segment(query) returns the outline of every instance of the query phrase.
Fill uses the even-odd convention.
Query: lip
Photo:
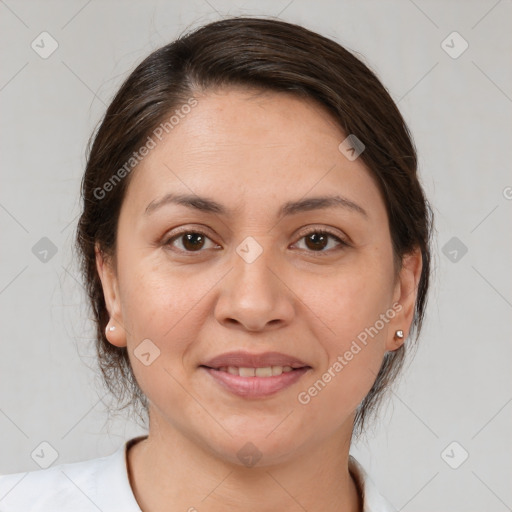
[[[278,376],[264,377],[242,377],[238,375],[233,375],[223,371],[205,367],[200,368],[204,370],[218,383],[233,394],[245,398],[264,398],[272,395],[290,386],[299,380],[311,367],[305,367],[296,369]]]
[[[241,351],[235,351],[219,355],[200,365],[205,366],[209,368],[218,369],[225,366],[231,366],[253,368],[258,368],[272,366],[289,366],[296,369],[310,366],[306,363],[292,356],[276,352],[268,352],[257,354]]]
[[[211,359],[199,367],[204,370],[221,386],[237,396],[255,399],[268,397],[296,383],[312,367],[297,358],[277,352],[268,352],[260,354],[253,354],[248,352],[239,351],[222,354]],[[269,377],[243,377],[239,375],[234,375],[218,369],[226,366],[231,366],[251,368],[258,368],[272,366],[292,366],[292,371]]]

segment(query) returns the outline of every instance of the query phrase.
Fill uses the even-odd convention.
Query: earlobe
[[[420,248],[417,248],[413,251],[404,255],[395,290],[394,301],[400,305],[400,309],[391,323],[386,348],[389,351],[393,351],[401,347],[408,336],[414,316],[419,281],[421,276],[422,266],[422,256]]]
[[[123,347],[127,346],[126,338],[126,334],[121,324],[111,317],[105,329],[105,337],[111,344],[119,347]]]
[[[112,262],[108,259],[96,244],[95,251],[97,271],[101,282],[107,310],[110,316],[110,318],[105,329],[105,335],[108,341],[112,344],[119,347],[126,346],[126,337],[122,322],[122,315],[117,277]]]
[[[393,339],[393,345],[388,346],[388,350],[391,351],[397,350],[399,348],[404,344],[405,340],[405,335],[403,330],[400,329],[395,331]]]

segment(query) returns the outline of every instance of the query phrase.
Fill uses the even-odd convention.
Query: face
[[[359,158],[351,161],[337,148],[346,137],[320,105],[284,94],[259,94],[233,89],[198,96],[198,103],[146,157],[133,172],[119,217],[115,262],[96,257],[114,332],[108,334],[110,343],[127,347],[136,379],[150,402],[151,430],[178,433],[215,456],[241,465],[243,450],[263,455],[259,464],[277,463],[350,437],[354,412],[373,384],[386,351],[398,348],[394,332],[401,328],[406,336],[411,322],[420,265],[417,255],[405,260],[399,275],[395,271],[385,204],[369,171]]]

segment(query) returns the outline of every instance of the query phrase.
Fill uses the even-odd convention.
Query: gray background
[[[2,232],[0,278],[1,349],[0,438],[0,473],[38,469],[31,455],[46,440],[58,453],[56,464],[107,455],[128,438],[144,431],[121,415],[108,418],[108,400],[96,374],[90,322],[71,245],[78,212],[79,183],[84,166],[87,139],[122,80],[142,58],[186,29],[231,14],[275,15],[317,31],[357,51],[388,87],[410,126],[419,151],[422,180],[434,207],[437,221],[435,273],[421,346],[368,437],[354,446],[353,453],[367,469],[382,492],[400,511],[512,511],[512,459],[511,312],[512,308],[510,222],[512,188],[512,82],[512,6],[510,1],[289,1],[227,2],[218,0],[126,2],[108,1],[30,1],[0,0],[2,151],[1,156],[0,222]],[[59,43],[56,51],[44,60],[30,45],[45,30]],[[48,237],[58,250],[55,256],[36,245],[42,237]],[[465,42],[451,32],[456,31],[470,46],[456,59]],[[45,52],[52,47],[46,35]]]

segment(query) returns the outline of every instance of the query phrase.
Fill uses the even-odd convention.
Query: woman
[[[131,512],[245,510],[392,511],[357,461],[349,455],[351,438],[360,433],[399,371],[407,348],[421,328],[429,282],[431,213],[418,179],[415,149],[402,116],[379,80],[363,63],[338,44],[304,28],[280,21],[254,18],[235,18],[211,23],[154,52],[128,77],[109,107],[91,147],[82,186],[83,210],[76,235],[96,324],[100,367],[110,390],[148,411],[149,435],[130,440],[112,456],[1,478],[2,511],[98,510]]]

